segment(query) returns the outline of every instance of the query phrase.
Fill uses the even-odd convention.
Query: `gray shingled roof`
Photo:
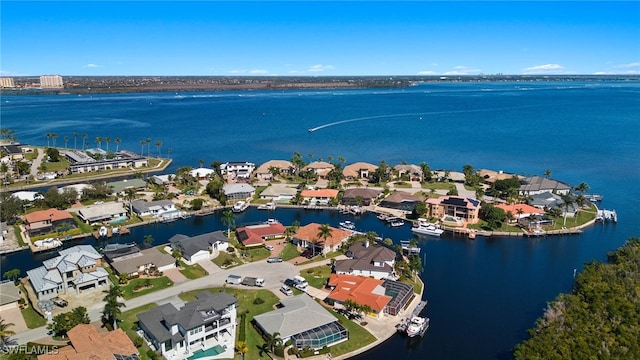
[[[228,242],[227,238],[222,231],[216,231],[191,237],[181,234],[177,234],[170,238],[169,241],[173,246],[179,246],[183,251],[183,255],[191,256],[199,251],[208,249],[213,244],[217,242]]]
[[[7,281],[0,284],[0,306],[18,301],[20,300],[20,297],[18,288],[13,281]]]
[[[282,338],[288,338],[294,335],[337,321],[335,317],[314,300],[306,294],[301,294],[297,296],[283,299],[280,302],[284,307],[253,317],[259,326],[270,334],[278,332]]]

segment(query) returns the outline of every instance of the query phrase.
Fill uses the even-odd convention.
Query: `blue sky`
[[[640,1],[615,2],[493,1],[390,2],[372,1],[330,2],[263,1],[249,2],[194,1],[190,2],[150,1],[131,2],[127,1],[46,1],[34,2],[1,0],[0,5],[1,15],[0,76],[33,76],[45,74],[76,75],[273,75],[286,76],[389,75],[557,74],[640,74]]]

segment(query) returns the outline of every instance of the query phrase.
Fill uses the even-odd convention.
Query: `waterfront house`
[[[18,303],[20,300],[20,291],[13,281],[5,281],[0,283],[0,315],[4,310],[18,309]]]
[[[60,293],[64,293],[69,295],[73,293],[80,294],[81,292],[89,290],[98,291],[108,285],[108,273],[100,266],[102,262],[102,256],[91,245],[78,245],[73,247],[59,251],[59,256],[44,261],[43,266],[27,271],[27,275],[36,295],[39,300],[46,300],[54,298]]]
[[[289,203],[296,195],[298,191],[294,185],[280,184],[277,184],[266,187],[260,194],[260,199],[271,201],[279,203]]]
[[[568,206],[568,208],[565,208],[563,199],[560,195],[549,192],[544,193],[531,195],[528,198],[528,203],[535,207],[546,211],[552,209],[558,209],[563,212],[567,212],[567,217],[574,217],[579,208],[577,204],[573,203]],[[572,200],[575,201],[575,196],[569,195]]]
[[[326,178],[330,171],[334,169],[334,165],[331,164],[327,162],[320,161],[316,161],[310,163],[302,168],[302,171],[311,171],[321,178]]]
[[[457,196],[446,195],[438,198],[431,198],[426,200],[427,211],[426,216],[440,219],[446,222],[453,223],[460,221],[469,224],[476,224],[479,220],[480,201],[475,199]]]
[[[307,348],[318,349],[329,347],[348,340],[349,336],[348,330],[327,310],[306,294],[302,294],[280,300],[280,304],[275,310],[255,316],[254,321],[260,332],[271,335],[279,333],[283,343],[290,341],[292,345],[299,349]]]
[[[142,190],[147,188],[147,182],[142,179],[135,178],[133,179],[126,179],[119,181],[109,182],[105,185],[111,190],[111,194],[121,196],[125,195],[126,190],[131,189],[138,190]]]
[[[228,240],[222,231],[216,231],[207,233],[191,237],[181,234],[175,235],[169,239],[171,248],[180,248],[185,262],[190,265],[202,260],[208,260],[217,255],[219,251],[225,251],[228,247]]]
[[[509,174],[502,171],[495,171],[486,169],[482,169],[477,172],[478,176],[482,178],[484,183],[492,184],[499,180],[507,180],[513,178],[514,176],[520,179],[524,177],[513,174]]]
[[[118,202],[109,202],[103,204],[91,205],[80,208],[76,211],[78,215],[85,223],[90,224],[106,221],[113,221],[118,222],[127,217],[127,211],[122,203]]]
[[[79,200],[81,199],[83,194],[85,190],[93,188],[93,185],[85,183],[81,183],[77,184],[72,184],[64,186],[57,190],[61,193],[68,190],[67,189],[71,190],[76,191],[78,197],[76,198]]]
[[[261,224],[242,227],[236,229],[237,238],[244,246],[249,247],[259,246],[265,243],[264,241],[275,239],[281,239],[286,237],[285,228],[280,222],[277,223]]]
[[[316,205],[327,205],[331,204],[332,200],[338,196],[340,190],[334,189],[307,189],[301,191],[300,194],[301,195],[303,204]]]
[[[121,169],[147,167],[148,165],[148,159],[132,152],[122,150],[115,153],[115,157],[110,159],[104,158],[98,161],[86,153],[78,150],[64,150],[60,152],[70,163],[69,171],[74,174],[100,171],[116,169]]]
[[[376,165],[364,162],[357,162],[352,164],[345,166],[343,170],[343,175],[345,180],[349,181],[361,179],[368,179],[370,174],[374,172],[379,168]]]
[[[326,284],[333,289],[324,301],[336,308],[343,308],[346,301],[350,300],[361,306],[369,306],[372,310],[367,314],[374,317],[383,316],[385,307],[391,302],[392,297],[387,295],[384,287],[382,286],[384,282],[383,280],[362,276],[339,274],[332,274]]]
[[[223,190],[227,199],[233,201],[237,200],[241,200],[245,201],[251,199],[255,194],[256,189],[252,186],[248,184],[244,183],[236,183],[234,184],[227,184],[223,186]]]
[[[341,201],[342,204],[347,205],[368,206],[372,204],[374,200],[380,197],[381,191],[375,189],[367,188],[349,188],[344,191]]]
[[[136,200],[131,203],[132,210],[140,217],[147,216],[151,216],[159,218],[165,216],[170,216],[177,213],[178,211],[176,208],[174,203],[170,200],[157,200],[148,202],[144,200]]]
[[[255,163],[247,162],[227,162],[220,165],[220,170],[223,175],[231,175],[233,178],[248,179],[251,175],[255,168]]]
[[[382,200],[378,206],[392,209],[401,210],[407,213],[412,212],[415,207],[415,204],[418,202],[424,201],[424,197],[403,191],[396,191]]]
[[[396,254],[393,250],[381,245],[369,245],[368,240],[364,242],[359,242],[351,246],[346,254],[350,259],[336,260],[334,267],[335,274],[344,274],[371,277],[377,279],[394,278],[395,274],[394,270]]]
[[[314,246],[320,250],[318,251],[324,254],[336,251],[342,246],[352,234],[352,231],[330,227],[331,235],[326,239],[319,238],[318,235],[321,225],[317,223],[311,223],[305,226],[301,226],[293,236],[293,243],[299,247],[306,248]]]
[[[51,207],[50,209],[37,211],[29,213],[23,216],[23,220],[26,231],[32,237],[38,235],[51,233],[63,229],[67,230],[76,227],[76,223],[71,214],[64,210],[59,210]]]
[[[543,177],[537,176],[533,176],[522,180],[522,184],[519,189],[519,193],[522,195],[527,196],[548,192],[550,192],[561,195],[568,195],[572,187],[567,184],[558,181]]]
[[[36,200],[40,200],[44,199],[44,197],[41,192],[31,191],[18,191],[11,194],[11,196],[15,197],[21,201],[30,203]]]
[[[193,169],[189,171],[189,174],[194,178],[198,180],[204,180],[215,174],[215,170],[208,168],[204,168],[200,167],[202,168]]]
[[[178,309],[171,303],[164,304],[142,313],[137,314],[138,322],[143,337],[154,351],[158,351],[167,360],[197,359],[203,357],[208,359],[229,358],[234,358],[234,347],[236,335],[237,301],[235,297],[224,292],[218,292],[214,294],[205,291],[196,295],[196,299],[185,304],[182,308]]]
[[[511,222],[517,221],[517,220],[534,215],[543,215],[544,211],[540,209],[527,204],[496,204],[495,207],[503,210],[506,214],[511,213],[511,219],[507,219]]]
[[[277,169],[277,173],[281,175],[293,175],[295,167],[290,161],[284,160],[269,160],[258,167],[255,172],[256,179],[261,180],[273,180],[273,174],[272,169]]]
[[[174,180],[176,176],[175,174],[164,174],[162,175],[153,175],[149,177],[149,181],[154,184],[159,185],[168,185],[174,182]]]
[[[67,332],[69,345],[61,347],[54,347],[55,350],[37,356],[38,360],[138,360],[140,359],[138,350],[132,341],[122,329],[116,329],[112,331],[99,331],[93,324],[78,324]]]
[[[1,152],[12,161],[19,161],[24,160],[25,157],[20,144],[6,144],[4,145],[0,145],[0,152]]]
[[[117,274],[126,274],[129,276],[137,276],[146,274],[153,269],[163,272],[170,269],[175,268],[175,259],[170,255],[160,251],[156,248],[150,248],[146,249],[120,256],[112,257],[109,258],[110,264]]]
[[[423,171],[419,166],[411,164],[400,164],[393,166],[393,168],[397,174],[397,179],[405,181],[415,181],[422,182],[424,179]]]

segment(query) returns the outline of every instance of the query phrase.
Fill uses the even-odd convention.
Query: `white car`
[[[285,285],[283,285],[280,289],[280,291],[284,293],[284,294],[288,296],[292,296],[293,295],[293,291],[292,290],[289,286]]]
[[[274,247],[270,245],[266,245],[265,248],[270,251],[273,251],[274,249]]]

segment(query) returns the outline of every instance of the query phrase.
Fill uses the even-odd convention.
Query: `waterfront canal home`
[[[116,152],[114,158],[108,159],[104,157],[100,160],[95,159],[89,154],[105,152],[98,149],[90,149],[85,152],[78,150],[64,150],[59,152],[70,162],[69,171],[74,174],[100,171],[116,169],[125,169],[147,167],[149,164],[148,159],[129,151],[123,150]]]
[[[496,204],[495,207],[503,210],[506,214],[511,213],[511,218],[507,220],[512,223],[512,222],[516,222],[520,219],[531,216],[538,215],[544,215],[544,211],[540,209],[527,204]]]
[[[344,180],[349,181],[364,179],[368,179],[370,174],[376,171],[379,168],[376,165],[364,162],[358,162],[351,164],[344,167],[343,172]]]
[[[189,173],[192,177],[198,180],[204,180],[215,174],[215,170],[213,169],[208,168],[204,168],[200,167],[202,168],[198,168],[190,170]]]
[[[398,210],[404,211],[406,213],[411,213],[415,207],[416,203],[424,201],[424,197],[419,195],[413,194],[403,191],[396,191],[385,198],[380,202],[379,206],[381,207]]]
[[[76,209],[79,218],[85,223],[90,224],[113,221],[115,223],[120,222],[127,218],[127,210],[121,202],[109,202],[101,204],[95,204]]]
[[[228,201],[233,201],[240,200],[247,201],[252,198],[255,194],[256,189],[252,186],[248,184],[244,183],[236,183],[232,184],[227,184],[223,186],[223,190]]]
[[[78,294],[84,291],[100,291],[108,286],[108,273],[100,266],[102,263],[102,256],[91,245],[78,245],[73,247],[59,251],[59,256],[44,261],[43,266],[27,271],[27,275],[38,300],[48,300],[56,297],[61,293],[69,295]]]
[[[216,231],[207,233],[191,237],[181,234],[177,234],[169,239],[170,246],[172,249],[177,247],[181,249],[184,261],[190,265],[202,260],[208,260],[218,255],[219,251],[225,251],[228,247],[228,240],[222,231]]]
[[[392,301],[392,296],[386,295],[386,291],[383,285],[383,280],[362,276],[339,274],[332,274],[326,284],[332,289],[331,293],[323,300],[327,303],[338,309],[345,309],[344,303],[350,300],[361,306],[368,306],[371,310],[366,314],[373,317],[381,317],[384,313],[384,309]]]
[[[149,248],[144,250],[136,249],[139,251],[130,253],[125,255],[112,257],[108,258],[110,265],[117,274],[126,274],[130,277],[145,275],[157,276],[157,272],[163,272],[167,270],[175,268],[175,259],[170,255],[162,252],[156,248]]]
[[[79,200],[81,199],[83,194],[86,189],[91,189],[93,186],[89,184],[83,183],[79,183],[81,184],[73,184],[61,187],[57,190],[60,192],[68,191],[67,189],[71,190],[76,191]]]
[[[230,178],[246,179],[250,178],[251,174],[255,169],[255,163],[247,162],[227,162],[220,165],[220,168],[222,175],[229,175],[232,177]]]
[[[47,354],[38,355],[38,360],[139,360],[140,358],[138,350],[132,341],[122,329],[116,329],[112,331],[100,331],[92,324],[78,324],[67,332],[69,345],[57,348]]]
[[[322,253],[326,255],[327,253],[336,251],[352,236],[352,232],[353,231],[330,227],[330,236],[325,239],[318,237],[321,225],[317,223],[311,223],[305,226],[301,226],[293,236],[293,243],[299,247],[304,248],[311,248],[312,246],[316,247],[316,254]]]
[[[133,179],[126,179],[119,181],[107,182],[107,186],[111,191],[112,195],[124,196],[127,189],[132,189],[137,190],[143,190],[147,188],[147,182],[142,179],[135,178]]]
[[[522,195],[527,196],[544,193],[547,192],[551,192],[560,195],[568,195],[572,187],[567,184],[554,180],[545,177],[535,176],[532,177],[526,178],[521,181],[522,184],[519,189],[519,193]]]
[[[282,299],[277,309],[255,316],[254,320],[260,332],[272,336],[277,332],[284,343],[291,341],[291,345],[299,349],[307,348],[318,349],[335,345],[348,340],[349,336],[348,330],[327,310],[306,294],[302,294]]]
[[[316,161],[310,163],[302,168],[302,171],[310,171],[317,175],[319,178],[326,179],[330,171],[334,169],[334,165],[327,162],[320,161]]]
[[[521,180],[525,177],[513,174],[505,173],[502,171],[495,171],[486,169],[482,169],[477,172],[478,176],[482,178],[484,183],[491,185],[492,184],[499,180],[507,180],[513,178],[514,176]]]
[[[286,237],[286,229],[281,223],[277,222],[277,223],[260,224],[241,227],[236,229],[237,239],[246,247],[262,246],[266,240],[283,239]]]
[[[426,200],[427,211],[426,216],[439,219],[444,222],[450,224],[462,225],[467,224],[476,224],[479,220],[480,201],[476,199],[464,197],[447,195],[436,198],[430,198]]]
[[[569,205],[567,209],[565,209],[564,202],[560,195],[549,192],[544,193],[536,194],[528,196],[528,203],[533,206],[539,209],[545,210],[558,209],[563,213],[566,211],[568,217],[573,217],[579,209],[575,203]],[[574,195],[568,195],[571,197]]]
[[[340,190],[334,189],[305,189],[300,192],[302,199],[302,204],[313,205],[321,205],[326,206],[331,204],[333,200],[337,198]]]
[[[176,360],[206,358],[211,359],[227,359],[234,358],[234,349],[237,325],[236,321],[237,315],[236,305],[237,301],[235,297],[224,292],[218,292],[214,294],[205,291],[196,295],[196,299],[185,304],[182,308],[178,309],[171,303],[164,304],[136,315],[142,336],[153,350],[159,352],[166,360]]]
[[[377,279],[395,278],[395,273],[394,269],[396,256],[396,252],[382,245],[370,245],[368,241],[355,243],[348,250],[347,255],[348,259],[336,260],[334,267],[335,274],[341,274],[371,277]]]
[[[41,200],[45,198],[44,197],[41,192],[29,191],[18,191],[11,194],[14,197],[20,200],[20,201],[30,203],[37,200]]]
[[[72,216],[68,211],[55,209],[54,207],[46,210],[35,211],[24,215],[23,220],[25,229],[30,237],[39,235],[52,233],[62,229],[66,230],[76,228],[76,223]]]
[[[374,201],[380,197],[381,191],[375,189],[367,188],[350,188],[345,190],[341,199],[341,203],[344,205],[348,205],[367,206],[371,205]]]
[[[2,317],[2,312],[10,310],[19,308],[18,302],[21,300],[19,287],[15,285],[14,281],[5,281],[0,283],[0,317]]]
[[[413,181],[422,182],[424,179],[424,175],[422,170],[419,165],[409,164],[399,164],[392,167],[397,174],[397,179],[405,181]]]
[[[20,161],[24,160],[25,157],[22,148],[20,144],[3,144],[5,145],[0,145],[0,151],[6,157],[12,161]]]
[[[150,182],[157,185],[165,185],[165,186],[173,183],[176,176],[175,174],[163,174],[161,175],[154,175],[149,177],[149,182]]]
[[[174,204],[171,200],[157,200],[148,202],[144,200],[136,200],[131,203],[132,210],[140,217],[147,216],[151,216],[160,218],[167,216],[169,217],[173,214],[179,213]]]
[[[274,174],[276,168],[278,175],[293,175],[295,171],[295,166],[290,161],[286,160],[269,160],[258,167],[255,172],[255,176],[257,180],[265,181],[274,179]]]
[[[298,191],[294,185],[282,184],[274,184],[264,189],[260,194],[260,199],[267,200],[271,202],[282,203],[289,203],[296,195]]]

